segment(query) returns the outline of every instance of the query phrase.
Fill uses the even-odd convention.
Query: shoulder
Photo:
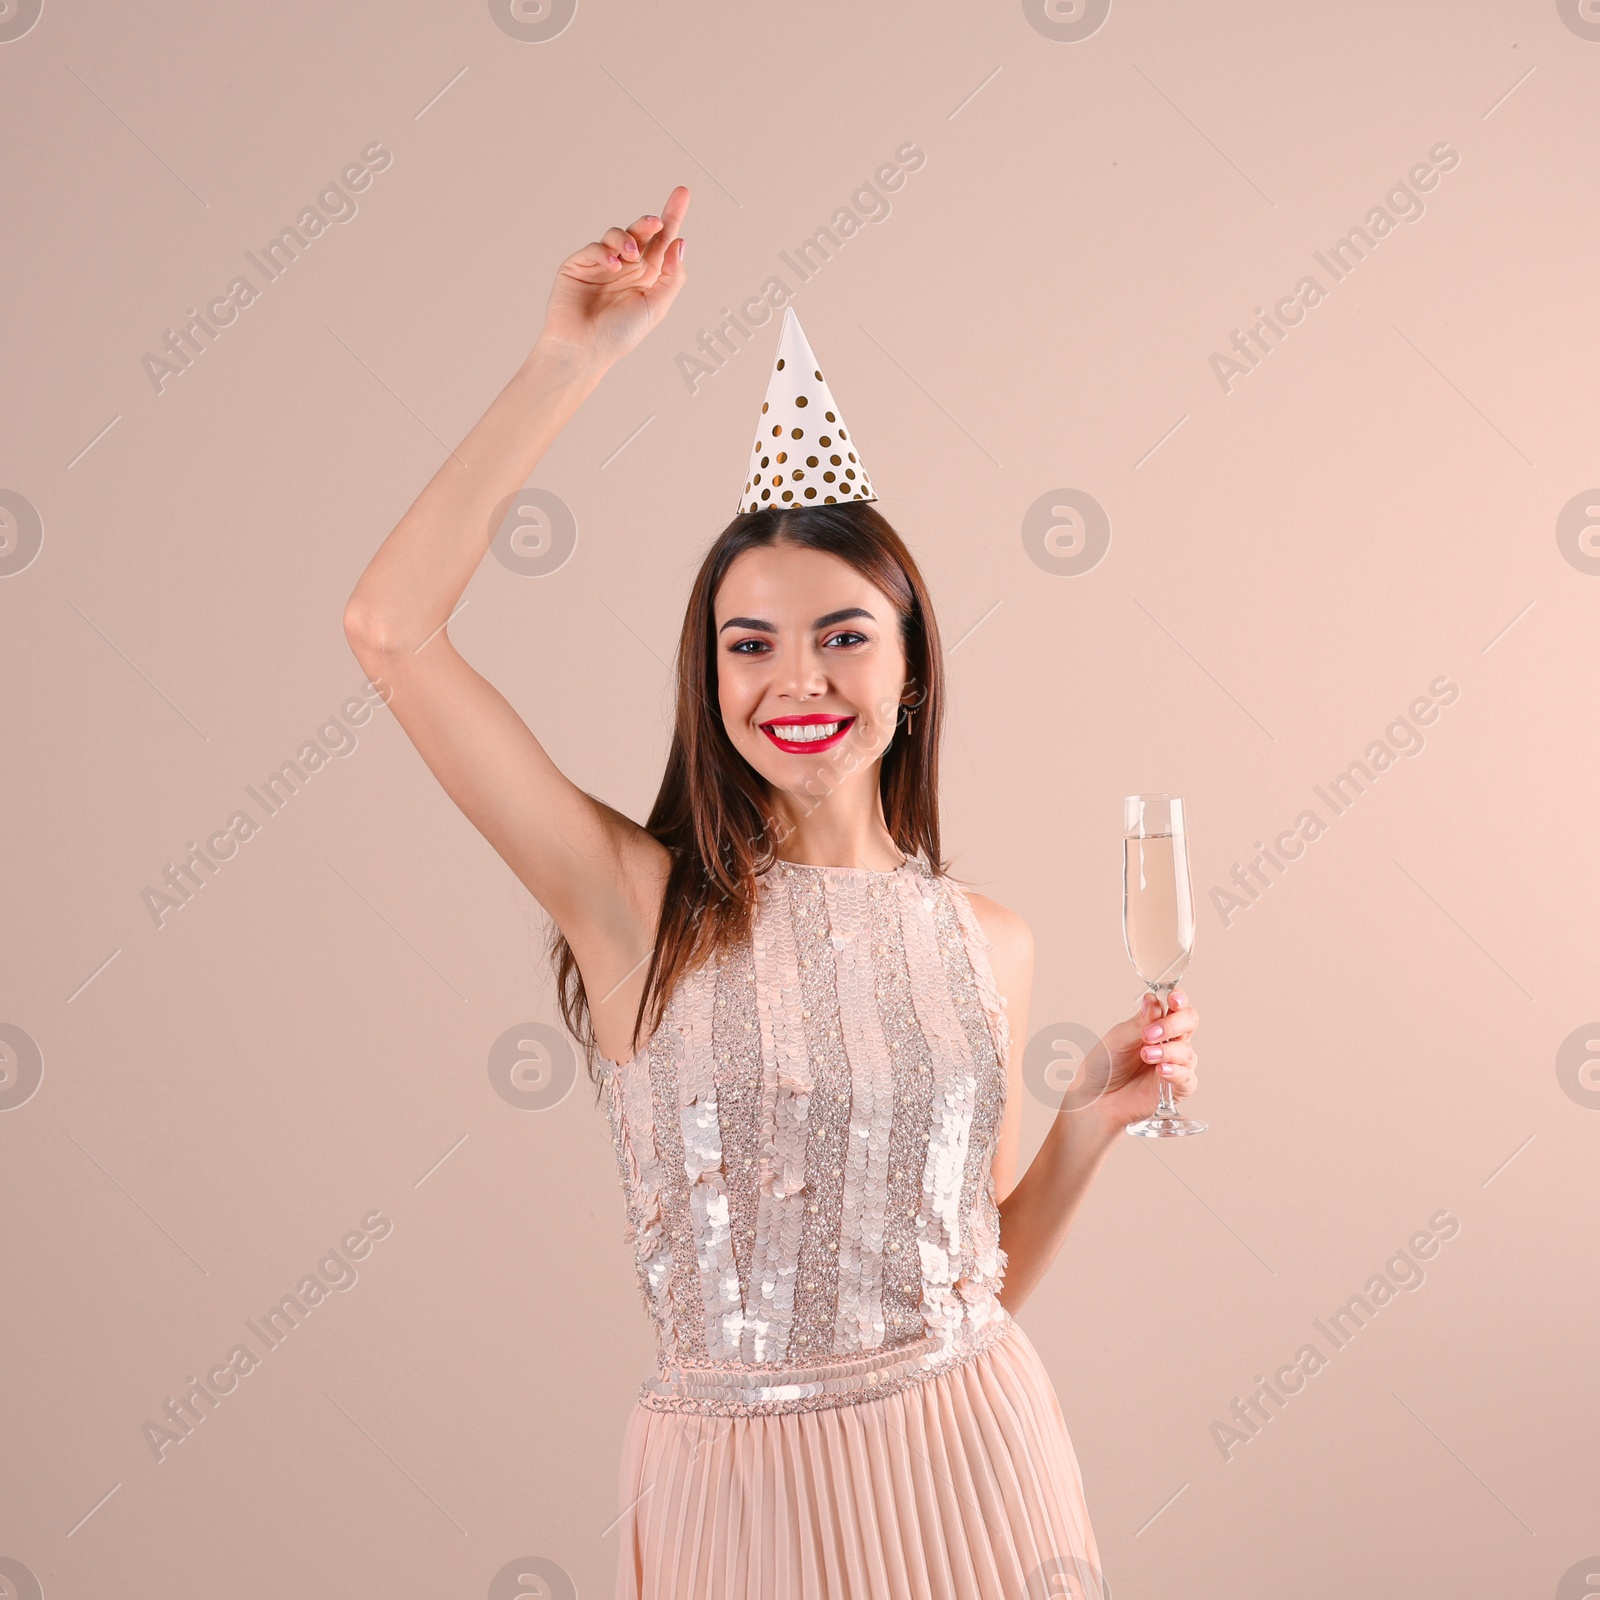
[[[968,891],[963,891],[980,928],[990,943],[987,960],[995,991],[1005,1012],[1011,1031],[1026,1028],[1034,974],[1034,938],[1030,926],[1023,917],[989,897]]]
[[[1031,970],[1034,953],[1033,933],[1027,921],[1014,911],[985,895],[970,891],[963,891],[983,931],[993,946],[992,960],[998,978],[1002,967],[1020,976]]]

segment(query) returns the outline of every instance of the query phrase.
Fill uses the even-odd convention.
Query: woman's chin
[[[784,793],[802,805],[813,806],[821,799],[875,764],[885,751],[860,747],[852,740],[823,754],[813,756],[799,755],[779,756],[775,761],[770,753],[764,753],[761,762],[752,764],[771,790]]]

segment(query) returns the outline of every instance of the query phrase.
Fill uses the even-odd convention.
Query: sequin
[[[656,1033],[630,1064],[607,1069],[608,1108],[642,1295],[658,1332],[658,1370],[639,1396],[647,1407],[729,1416],[842,1405],[921,1381],[979,1352],[1007,1318],[996,1297],[1005,1271],[991,1166],[1005,1101],[1008,1031],[988,960],[988,943],[962,890],[914,858],[889,874],[780,863],[763,875],[750,938],[682,978]]]

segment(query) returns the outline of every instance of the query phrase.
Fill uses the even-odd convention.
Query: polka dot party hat
[[[792,307],[785,307],[776,361],[763,406],[738,512],[850,501],[869,501],[877,498],[831,392]]]

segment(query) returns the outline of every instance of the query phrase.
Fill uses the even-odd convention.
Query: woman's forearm
[[[1058,1112],[1046,1138],[1020,1181],[999,1206],[1001,1243],[1009,1258],[999,1300],[1015,1314],[1037,1285],[1065,1241],[1089,1187],[1116,1141],[1118,1130],[1091,1106],[1084,1109]]]
[[[447,620],[493,539],[495,510],[524,484],[557,435],[602,377],[604,370],[563,349],[538,345],[456,450],[451,453],[373,557],[350,599],[346,617],[347,630],[377,651],[412,648]]]

